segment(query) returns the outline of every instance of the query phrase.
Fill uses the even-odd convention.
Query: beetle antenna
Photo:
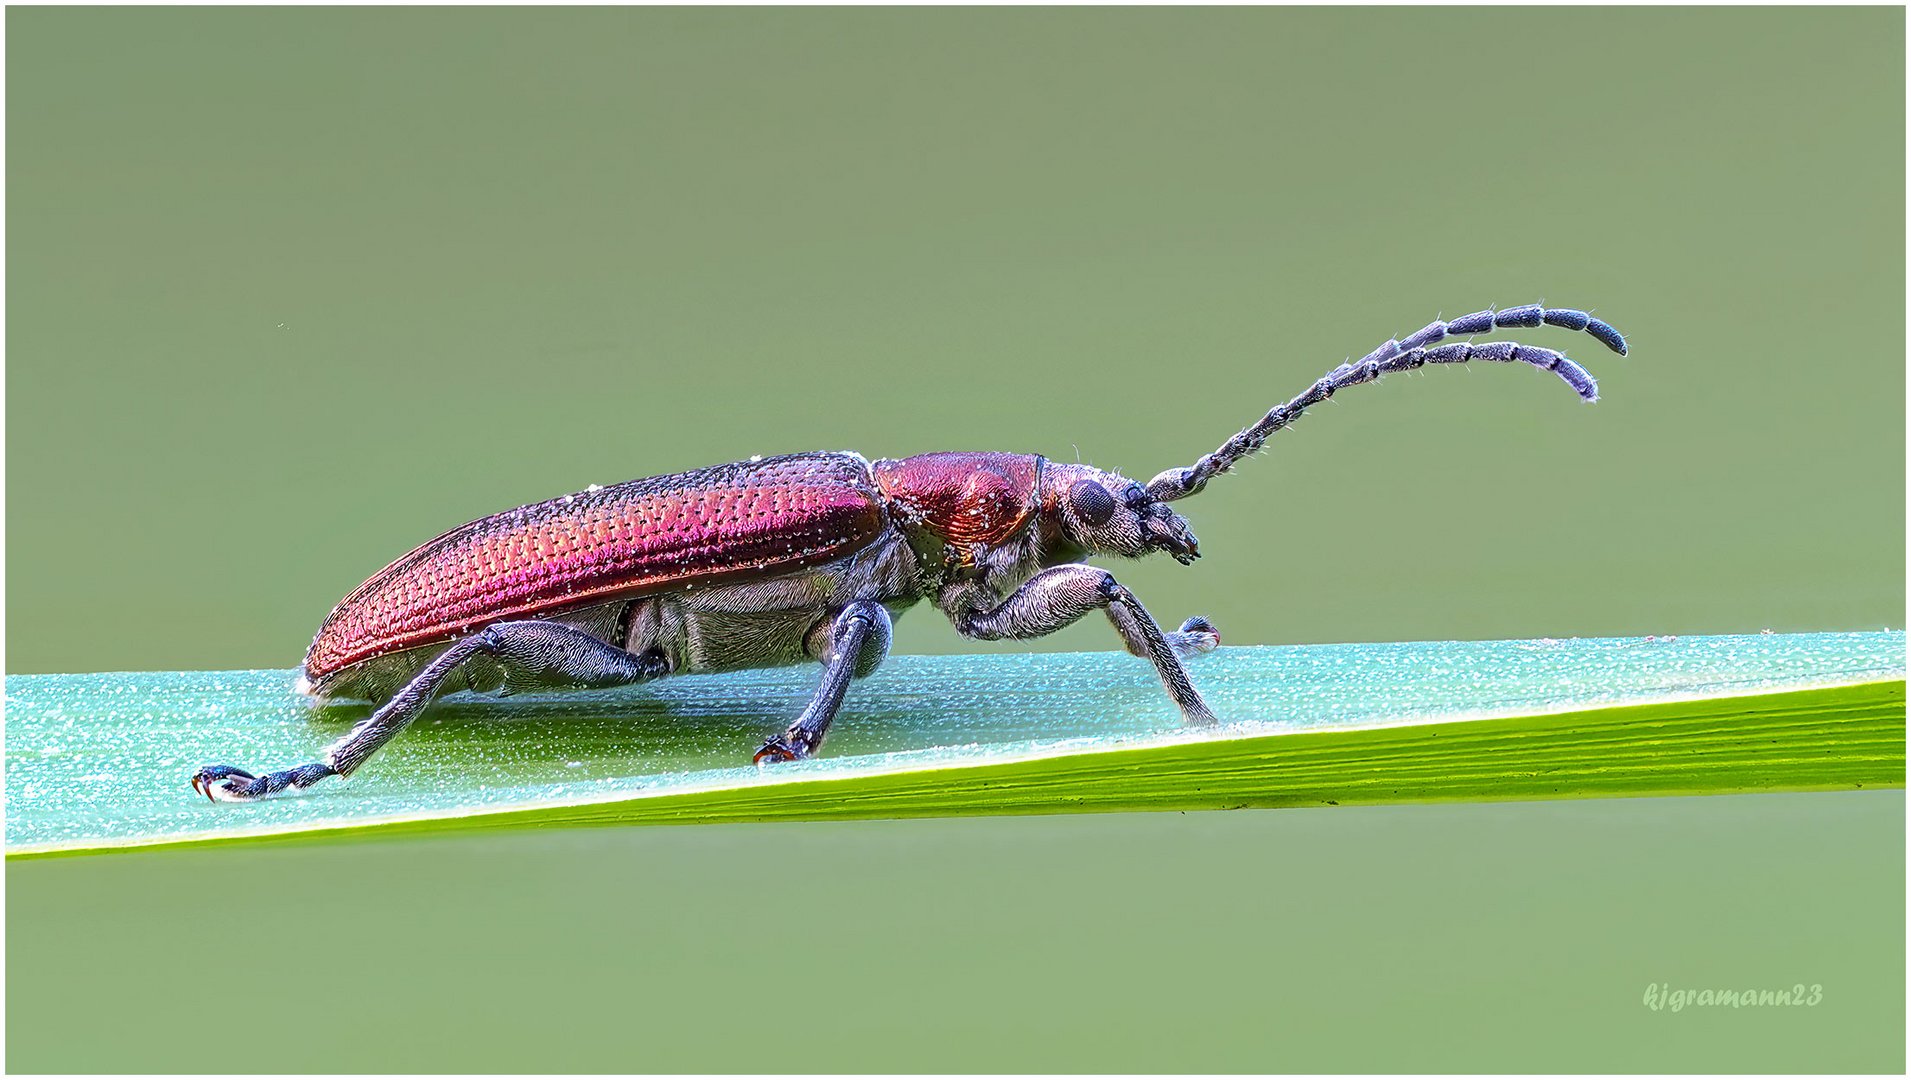
[[[1626,340],[1616,329],[1584,312],[1570,309],[1548,309],[1536,304],[1495,311],[1489,309],[1449,321],[1437,320],[1403,340],[1390,340],[1359,361],[1338,366],[1297,397],[1269,411],[1260,421],[1236,434],[1215,451],[1202,457],[1191,467],[1169,469],[1152,478],[1146,491],[1155,501],[1172,501],[1199,493],[1211,478],[1229,470],[1238,460],[1260,449],[1271,435],[1294,422],[1306,408],[1330,399],[1339,390],[1374,381],[1388,372],[1416,369],[1428,364],[1450,364],[1478,360],[1527,363],[1557,374],[1587,402],[1597,401],[1597,383],[1584,368],[1557,351],[1509,342],[1459,343],[1430,348],[1445,338],[1483,334],[1497,328],[1553,326],[1586,332],[1618,354],[1627,353]]]

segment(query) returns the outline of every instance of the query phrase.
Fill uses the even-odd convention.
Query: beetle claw
[[[798,761],[808,756],[807,752],[788,743],[781,734],[771,738],[753,755],[752,763],[760,768],[767,764]]]
[[[245,770],[230,766],[206,766],[196,771],[192,777],[190,783],[192,788],[212,801],[219,801],[213,789],[219,781],[233,779],[248,781],[257,779],[254,775]],[[223,789],[230,792],[232,787],[228,786]]]

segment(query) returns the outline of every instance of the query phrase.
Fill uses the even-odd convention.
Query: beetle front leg
[[[1083,564],[1068,564],[1041,571],[994,608],[958,610],[950,615],[959,633],[982,640],[1035,638],[1057,631],[1096,609],[1104,610],[1131,653],[1149,660],[1188,724],[1211,725],[1218,721],[1196,691],[1178,654],[1208,651],[1218,643],[1219,636],[1204,618],[1189,619],[1177,633],[1164,632],[1139,601],[1106,570]]]
[[[260,776],[232,766],[207,766],[191,777],[192,787],[214,801],[248,800],[303,789],[330,775],[347,776],[426,709],[452,671],[479,655],[490,656],[503,668],[506,688],[607,688],[646,680],[669,673],[667,663],[657,654],[635,656],[571,626],[545,621],[499,622],[451,645],[387,701],[326,751],[322,762]]]
[[[873,673],[887,655],[892,639],[892,622],[886,609],[878,602],[865,600],[846,605],[830,624],[826,638],[815,651],[826,666],[822,682],[807,708],[782,734],[772,737],[752,756],[755,764],[790,761],[809,757],[820,747],[828,728],[840,708],[850,681]]]

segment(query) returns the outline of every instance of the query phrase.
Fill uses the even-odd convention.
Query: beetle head
[[[1166,551],[1185,566],[1199,556],[1197,540],[1187,521],[1154,497],[1143,486],[1123,476],[1084,465],[1048,462],[1041,478],[1041,504],[1045,527],[1065,546],[1128,557],[1139,557],[1155,551]]]

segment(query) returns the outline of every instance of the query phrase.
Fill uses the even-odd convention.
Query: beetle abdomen
[[[339,603],[320,627],[304,662],[305,676],[314,681],[367,658],[442,641],[499,620],[534,616],[596,602],[803,568],[827,562],[869,543],[887,527],[880,499],[865,459],[850,453],[810,453],[771,458],[622,483],[519,508],[463,525],[415,549],[366,581]]]

